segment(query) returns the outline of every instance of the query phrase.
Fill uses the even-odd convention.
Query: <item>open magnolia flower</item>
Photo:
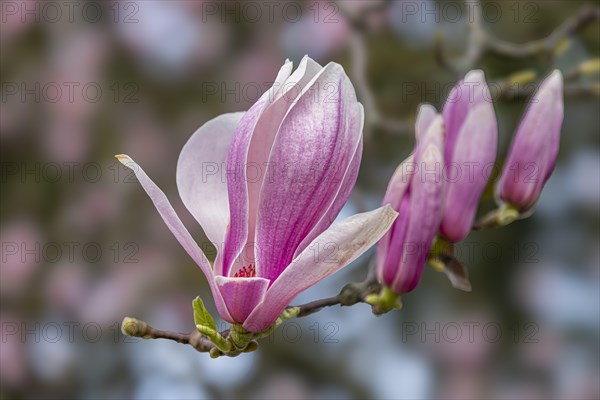
[[[182,149],[177,166],[177,185],[184,204],[202,227],[207,237],[219,250],[212,266],[179,218],[163,193],[134,161],[124,155],[116,156],[122,163],[132,169],[171,231],[201,269],[208,280],[219,314],[228,322],[241,325],[250,332],[262,332],[272,325],[297,294],[347,265],[379,240],[389,228],[397,214],[388,205],[370,212],[355,215],[331,225],[349,196],[357,177],[362,151],[363,107],[357,100],[353,87],[340,65],[331,63],[323,67],[306,56],[292,74],[292,62],[287,61],[280,70],[273,86],[247,112],[221,115],[201,126]]]

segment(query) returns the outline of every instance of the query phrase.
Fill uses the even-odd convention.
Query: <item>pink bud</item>
[[[459,82],[452,90],[444,106],[443,115],[446,126],[445,165],[444,176],[447,186],[443,217],[440,229],[441,235],[452,242],[458,242],[464,239],[470,232],[480,199],[489,178],[489,171],[495,160],[497,147],[497,123],[491,97],[482,70],[476,70],[468,73],[463,81]]]
[[[397,293],[405,293],[414,289],[419,281],[432,244],[433,239],[438,230],[441,217],[444,184],[441,171],[443,167],[443,138],[444,134],[443,119],[433,111],[432,106],[421,106],[416,125],[417,143],[414,153],[399,166],[390,181],[383,203],[391,205],[399,214],[391,229],[380,241],[377,252],[377,270],[379,281]]]
[[[560,141],[560,134],[563,118],[563,78],[560,70],[556,70],[545,79],[531,99],[530,103],[516,132],[498,184],[496,188],[497,197],[515,207],[522,213],[530,210],[535,204],[545,183],[553,171],[557,157]]]

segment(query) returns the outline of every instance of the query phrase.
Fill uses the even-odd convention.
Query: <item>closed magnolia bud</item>
[[[482,70],[476,70],[468,73],[452,90],[443,109],[443,114],[446,130],[445,155],[445,168],[446,194],[440,232],[441,236],[452,242],[460,242],[470,233],[481,196],[487,184],[489,171],[496,159],[497,143],[497,123],[491,97]]]
[[[380,241],[377,252],[377,272],[379,281],[394,292],[398,294],[409,292],[417,286],[429,254],[433,239],[438,230],[441,217],[444,183],[441,174],[443,163],[443,142],[444,130],[442,117],[431,112],[430,106],[423,106],[420,110],[416,125],[417,143],[413,154],[399,166],[390,181],[383,203],[391,205],[399,214],[391,228]]]
[[[556,70],[544,80],[532,98],[513,139],[509,153],[505,163],[501,177],[496,188],[497,197],[522,214],[531,210],[539,197],[545,183],[549,178],[555,166],[560,142],[560,133],[564,114],[563,107],[563,78],[560,71]]]

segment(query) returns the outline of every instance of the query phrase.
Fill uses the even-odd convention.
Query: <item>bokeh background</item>
[[[463,65],[469,44],[470,8],[462,2],[421,1],[264,2],[184,1],[57,2],[1,1],[1,137],[0,398],[7,398],[447,398],[555,398],[574,399],[599,398],[600,253],[599,240],[600,171],[599,74],[581,74],[581,64],[599,57],[600,26],[592,19],[545,51],[519,57],[484,53]],[[395,166],[407,156],[414,142],[412,129],[417,105],[425,101],[441,107],[449,90],[470,62],[501,88],[509,82],[535,83],[557,67],[566,75],[565,117],[558,164],[533,216],[502,229],[471,234],[459,247],[458,257],[469,266],[473,291],[467,294],[453,289],[444,275],[428,267],[418,289],[403,298],[404,310],[375,318],[366,305],[328,309],[309,317],[288,322],[251,354],[214,360],[185,346],[170,342],[125,339],[118,330],[124,315],[136,316],[159,328],[188,332],[193,329],[191,300],[201,294],[211,311],[215,311],[203,275],[172,236],[138,183],[112,156],[118,153],[130,154],[165,192],[200,244],[208,241],[177,195],[174,170],[180,149],[195,129],[220,113],[245,110],[266,90],[286,57],[297,63],[306,53],[324,65],[331,60],[344,65],[367,108],[365,152],[358,183],[342,215],[377,207]],[[584,7],[598,8],[598,2],[560,1],[492,1],[473,5],[484,9],[481,28],[494,37],[517,44],[543,38]],[[527,90],[499,94],[495,103],[500,133],[499,161],[503,158],[526,101]],[[369,255],[299,296],[298,303],[336,294],[345,283],[365,277]],[[480,212],[493,209],[493,199],[487,193]]]

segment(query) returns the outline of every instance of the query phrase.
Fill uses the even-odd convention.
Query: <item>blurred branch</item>
[[[352,73],[355,84],[365,108],[365,123],[372,127],[378,127],[392,133],[408,134],[412,132],[412,124],[406,121],[383,116],[378,108],[373,94],[367,82],[367,56],[366,45],[362,34],[358,32],[353,32],[351,36],[349,48],[350,48],[351,57]]]
[[[438,30],[434,47],[434,56],[439,65],[451,72],[461,76],[466,72],[471,69],[474,64],[481,58],[486,46],[486,42],[489,38],[483,28],[482,23],[482,15],[480,11],[476,11],[468,17],[472,22],[468,25],[469,33],[467,40],[467,49],[462,57],[453,61],[448,60],[443,50],[443,34]],[[478,10],[482,9],[478,1],[474,7],[470,7],[470,11],[476,8]]]
[[[461,76],[473,67],[482,56],[488,53],[514,58],[522,58],[529,57],[544,53],[553,53],[558,48],[562,41],[588,24],[600,20],[600,8],[589,5],[585,5],[574,15],[568,18],[549,35],[544,38],[520,44],[511,43],[494,37],[485,30],[482,23],[482,7],[478,3],[468,9],[473,13],[470,17],[469,32],[467,43],[467,48],[463,56],[452,61],[448,60],[443,51],[443,43],[441,34],[438,36],[434,50],[436,59],[441,66]]]
[[[351,62],[351,73],[360,98],[365,108],[365,123],[369,128],[378,127],[391,133],[408,134],[413,131],[411,123],[403,120],[386,117],[378,109],[375,98],[368,83],[367,64],[368,58],[367,45],[364,38],[368,30],[368,26],[367,21],[374,13],[386,11],[388,7],[393,3],[388,0],[383,1],[374,1],[365,6],[358,13],[355,8],[348,7],[347,3],[343,2],[338,2],[339,8],[343,16],[349,23],[352,31],[349,43],[349,47]]]
[[[493,53],[504,56],[515,58],[522,58],[532,56],[546,52],[553,52],[558,46],[562,40],[574,33],[589,23],[600,20],[600,8],[592,6],[588,4],[580,8],[576,14],[568,18],[549,35],[545,38],[521,44],[515,44],[498,39],[486,34],[486,38],[485,43],[487,51]]]

